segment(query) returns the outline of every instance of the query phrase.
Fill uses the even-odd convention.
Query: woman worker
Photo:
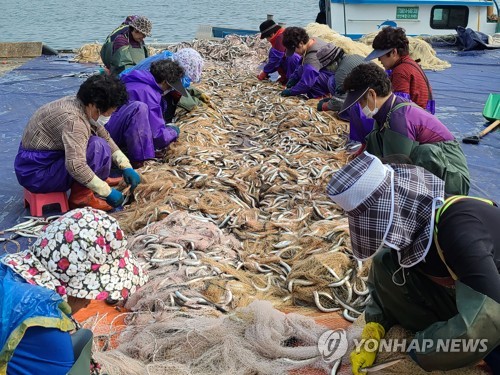
[[[445,181],[445,189],[447,193],[467,195],[470,187],[469,174],[465,157],[459,143],[447,128],[436,117],[417,105],[394,94],[391,90],[391,83],[385,71],[373,63],[358,65],[345,79],[344,85],[347,95],[342,108],[339,114],[346,112],[358,102],[366,118],[373,118],[375,122],[374,128],[366,137],[366,150],[372,154],[381,158],[396,154],[402,154],[408,156],[414,164],[423,167]]]
[[[101,115],[108,116],[127,101],[126,87],[117,77],[105,75],[93,75],[82,83],[76,96],[67,96],[40,107],[33,115],[24,131],[14,166],[19,184],[32,193],[66,192],[70,187],[69,206],[73,208],[89,206],[107,211],[120,206],[124,199],[121,192],[110,187],[106,181],[109,176],[112,162],[122,170],[124,181],[134,189],[140,182],[140,176],[135,172],[126,156],[121,151],[98,120]]]
[[[149,70],[135,70],[123,76],[122,79],[125,83],[129,98],[129,102],[113,114],[105,126],[112,138],[127,154],[135,168],[140,168],[146,160],[155,158],[155,151],[165,150],[171,143],[177,140],[180,130],[177,126],[166,124],[163,115],[166,110],[166,103],[162,96],[176,89],[182,95],[186,95],[186,91],[181,81],[184,71],[177,62],[170,60],[160,60],[152,63]]]
[[[285,30],[283,27],[277,24],[272,20],[266,20],[259,26],[260,32],[260,39],[266,39],[271,45],[268,56],[267,62],[264,66],[262,72],[256,77],[261,81],[269,78],[272,73],[278,72],[280,76],[278,80],[281,84],[285,85],[292,74],[299,65],[301,57],[297,53],[293,53],[290,57],[285,55],[286,49],[283,43],[283,34]]]
[[[148,51],[144,43],[145,36],[151,36],[152,26],[152,22],[144,16],[139,16],[135,15],[127,17],[125,21],[108,36],[102,47],[100,52],[101,58],[105,66],[109,69],[112,74],[119,74],[124,70],[138,63],[149,56]]]
[[[328,80],[334,74],[329,69],[323,68],[316,53],[327,44],[319,38],[310,38],[305,29],[298,27],[290,27],[285,29],[283,36],[283,44],[287,49],[286,56],[292,56],[295,52],[303,57],[301,63],[290,77],[287,83],[287,88],[281,92],[281,96],[289,96],[306,95],[310,98],[320,98],[329,95]]]
[[[81,208],[69,212],[46,226],[29,250],[14,254],[9,254],[0,258],[0,311],[1,315],[0,336],[0,373],[10,375],[36,374],[41,375],[95,374],[96,368],[91,371],[91,360],[92,334],[87,330],[80,330],[70,334],[76,327],[71,315],[88,305],[91,300],[104,300],[109,297],[114,300],[125,300],[147,281],[147,276],[127,248],[127,240],[117,221],[102,211],[89,208]]]
[[[366,341],[350,354],[353,374],[359,375],[363,373],[362,369],[374,363],[380,343],[389,329],[396,324],[415,333],[414,340],[400,350],[411,357],[425,371],[439,370],[444,371],[472,365],[484,358],[495,374],[499,374],[500,366],[500,230],[500,208],[491,200],[462,196],[445,197],[444,181],[420,167],[403,164],[384,165],[378,158],[365,152],[334,174],[327,188],[328,196],[347,213],[353,253],[358,260],[373,258],[368,280],[368,286],[371,298],[365,309],[366,324],[360,337]]]

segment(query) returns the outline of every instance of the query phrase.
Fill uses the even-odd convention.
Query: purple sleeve
[[[391,116],[390,124],[391,130],[395,131],[409,138],[422,144],[434,143],[438,142],[454,140],[455,139],[451,132],[447,128],[438,118],[419,107],[415,105],[416,106],[406,106],[395,111]]]
[[[303,70],[303,66],[299,64],[289,77],[288,79],[290,80],[294,80],[298,82],[302,74]]]
[[[409,101],[411,101],[410,95],[409,93],[401,92],[394,92],[395,95],[401,98],[405,99]]]
[[[113,53],[120,49],[122,47],[126,46],[130,44],[128,39],[123,35],[118,35],[113,42]]]
[[[271,48],[269,52],[268,63],[264,66],[263,71],[268,74],[270,74],[278,70],[285,54],[273,48]]]
[[[374,119],[368,118],[362,113],[360,104],[356,103],[349,111],[350,135],[350,140],[365,143],[365,138],[373,129],[374,123]]]
[[[175,141],[178,137],[176,132],[172,129],[165,127],[165,122],[163,118],[163,114],[162,107],[161,103],[154,103],[148,102],[149,112],[149,121],[151,129],[153,136],[153,142],[156,149],[162,149],[166,148],[169,144]]]
[[[300,81],[291,89],[292,96],[293,95],[307,94],[311,90],[319,76],[319,72],[310,64],[302,65],[302,73],[300,77]]]

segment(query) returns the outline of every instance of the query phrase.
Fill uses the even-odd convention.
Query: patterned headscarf
[[[435,211],[444,198],[444,182],[431,173],[420,167],[411,165],[385,165],[377,158],[366,151],[334,174],[327,188],[328,196],[347,212],[353,251],[356,258],[363,260],[370,258],[384,246],[397,251],[400,265],[404,267],[411,267],[424,259],[432,243]]]
[[[26,251],[5,256],[1,261],[30,283],[54,290],[66,300],[68,295],[79,298],[103,300],[109,297],[115,300],[123,300],[135,292],[137,288],[145,284],[148,278],[135,258],[126,248],[127,242],[124,233],[115,219],[102,211],[88,207],[70,211],[45,227],[33,245]]]
[[[204,61],[200,54],[195,50],[191,48],[184,48],[175,53],[174,54],[173,59],[179,63],[184,70],[186,75],[188,76],[191,82],[198,83],[201,81],[202,70]]]

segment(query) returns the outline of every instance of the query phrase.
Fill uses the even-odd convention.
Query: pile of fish
[[[172,46],[172,50],[189,46],[198,50],[206,60],[202,83],[196,86],[211,97],[210,106],[199,107],[188,113],[178,109],[176,125],[180,126],[181,134],[177,142],[172,144],[162,160],[149,162],[141,171],[143,183],[133,192],[132,203],[116,216],[125,230],[130,233],[139,232],[142,240],[130,239],[134,244],[133,251],[149,263],[155,275],[162,270],[162,295],[167,292],[163,305],[166,309],[187,306],[229,309],[246,305],[251,300],[261,298],[272,300],[275,305],[300,305],[315,306],[322,311],[341,311],[348,320],[354,320],[364,308],[369,295],[365,283],[368,269],[353,259],[349,248],[348,227],[345,215],[326,195],[326,186],[334,171],[344,165],[349,156],[345,149],[347,125],[330,114],[316,112],[316,101],[301,97],[284,98],[279,95],[282,88],[277,82],[259,81],[255,78],[258,64],[266,58],[267,46],[256,38],[242,38],[234,36],[221,41],[199,41]],[[147,228],[174,213],[184,212],[202,222],[210,223],[226,234],[234,236],[241,244],[222,254],[209,248],[203,253],[193,252],[192,244],[163,236],[144,237]],[[218,278],[220,293],[212,300],[206,293]],[[177,275],[173,290],[163,278],[168,274]],[[148,248],[167,256],[163,258],[144,253]],[[207,278],[198,284],[189,280]],[[180,280],[177,276],[182,268],[184,274]]]

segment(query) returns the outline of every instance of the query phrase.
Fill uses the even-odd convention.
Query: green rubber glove
[[[385,330],[383,326],[378,323],[370,322],[364,328],[361,336],[362,342],[361,347],[355,349],[351,352],[350,357],[353,375],[363,375],[364,373],[360,372],[360,369],[371,366],[375,361],[377,354],[380,341],[385,335]],[[376,344],[374,349],[373,345],[374,341]],[[368,347],[373,350],[367,351]],[[367,344],[364,343],[370,340]]]

